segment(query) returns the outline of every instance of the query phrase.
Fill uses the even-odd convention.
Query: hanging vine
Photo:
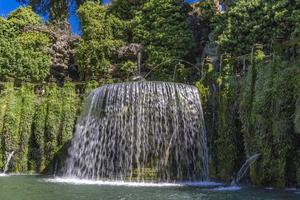
[[[74,127],[80,100],[77,94],[76,93],[75,86],[72,82],[67,82],[62,89],[62,106],[61,125],[60,132],[57,139],[58,148],[60,148],[70,140],[73,134]]]
[[[62,110],[62,101],[61,90],[55,83],[51,83],[49,86],[48,91],[46,91],[47,97],[47,116],[45,126],[45,133],[44,137],[45,147],[44,145],[45,164],[46,166],[50,164],[53,159],[55,154],[58,149],[57,139],[60,131],[61,126],[60,126]]]
[[[21,99],[18,95],[16,90],[14,90],[13,85],[14,84],[9,84],[6,89],[7,95],[7,106],[3,122],[3,128],[2,133],[3,139],[2,143],[3,145],[3,161],[6,162],[8,154],[13,151],[17,153],[19,149],[19,128],[21,113],[21,107],[22,103]],[[10,169],[14,171],[16,170],[16,164],[15,159],[17,157],[13,157],[11,164],[12,167]]]
[[[3,169],[4,167],[5,159],[3,155],[5,154],[5,151],[3,137],[3,133],[4,119],[7,108],[7,104],[9,95],[12,91],[13,89],[13,83],[9,82],[5,84],[4,83],[3,90],[0,94],[0,168]]]
[[[18,95],[21,99],[22,103],[20,120],[19,131],[19,150],[16,157],[18,158],[17,162],[16,171],[19,172],[27,172],[28,168],[28,156],[29,144],[29,140],[31,133],[31,127],[33,120],[34,113],[34,109],[36,97],[34,93],[34,87],[30,85],[26,85],[21,86],[20,90],[18,91]]]
[[[33,118],[32,129],[31,135],[29,141],[29,165],[28,167],[30,171],[35,172],[41,172],[44,170],[45,166],[44,145],[45,147],[44,140],[44,134],[47,116],[47,99],[45,96],[39,95],[36,100],[35,105],[35,110]],[[42,92],[43,91],[48,88],[46,86],[45,88],[41,88]]]

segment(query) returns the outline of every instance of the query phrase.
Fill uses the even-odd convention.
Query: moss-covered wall
[[[212,67],[209,63],[204,66],[204,71],[202,81],[197,83],[196,85],[202,98],[203,104],[203,108],[205,115],[205,120],[207,131],[210,160],[209,159],[210,167],[210,176],[213,178],[220,178],[224,180],[230,181],[235,172],[237,172],[245,156],[244,149],[242,129],[242,124],[239,115],[239,98],[242,80],[241,77],[235,75],[235,68],[232,67],[234,62],[231,58],[223,57],[222,70],[214,69]]]
[[[24,84],[16,88],[13,83],[6,83],[0,93],[0,139],[1,143],[0,164],[2,170],[8,154],[13,150],[15,153],[10,165],[10,171],[20,173],[37,172],[41,172],[52,163],[55,154],[60,151],[63,146],[70,140],[74,131],[74,126],[76,121],[77,113],[81,106],[81,96],[77,94],[75,85],[71,82],[66,82],[63,87],[59,87],[54,83],[44,86],[36,86],[28,84]]]
[[[248,135],[252,134],[253,138],[249,140],[245,139],[245,143],[248,148],[248,152],[253,152],[261,153],[261,159],[256,163],[252,169],[251,178],[253,182],[259,185],[272,185],[282,187],[288,184],[291,171],[294,164],[291,162],[289,158],[294,148],[293,143],[295,135],[293,127],[293,116],[295,112],[294,91],[295,72],[296,67],[295,67],[279,60],[268,64],[263,62],[257,64],[256,68],[257,74],[255,82],[255,89],[253,101],[253,109],[251,112],[249,121],[245,123],[251,124],[253,133],[244,133]]]
[[[243,137],[241,131],[241,124],[239,118],[239,105],[237,100],[238,98],[240,85],[240,81],[238,77],[228,76],[223,82],[220,88],[220,96],[218,136],[214,143],[217,155],[219,166],[218,176],[224,179],[230,179],[233,174],[239,169],[241,160],[243,159]]]
[[[204,103],[204,109],[214,113],[206,116],[206,127],[218,127],[214,133],[208,130],[208,134],[214,134],[214,136],[207,136],[212,139],[209,144],[210,152],[211,173],[214,177],[229,180],[237,172],[239,168],[247,158],[256,153],[262,154],[259,159],[251,168],[249,175],[250,180],[257,185],[282,187],[300,184],[300,116],[299,112],[300,80],[300,62],[296,61],[286,61],[282,58],[274,57],[273,60],[265,59],[263,52],[258,50],[250,61],[246,72],[242,73],[234,69],[237,64],[232,61],[227,63],[223,63],[223,68],[221,73],[217,71],[207,73],[201,84],[198,84],[199,91],[206,100]],[[212,73],[218,74],[217,78],[209,75],[210,81],[207,80],[208,74]],[[217,109],[211,109],[211,102],[215,102]],[[214,91],[210,87],[214,84],[219,88]],[[202,88],[210,88],[208,92]],[[217,121],[211,119],[213,115]],[[231,68],[226,66],[231,64]]]

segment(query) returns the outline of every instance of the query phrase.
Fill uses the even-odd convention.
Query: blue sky
[[[14,0],[0,0],[0,16],[7,16],[8,14],[9,13],[19,7],[23,5],[19,3]],[[80,27],[77,16],[74,14],[72,14],[69,20],[71,24],[73,34],[74,33],[80,33]],[[189,2],[195,2],[200,0],[186,0]],[[104,2],[109,2],[109,0],[104,0]]]

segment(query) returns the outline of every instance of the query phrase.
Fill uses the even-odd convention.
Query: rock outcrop
[[[42,32],[48,35],[51,40],[51,45],[49,49],[49,52],[51,56],[52,65],[50,67],[51,76],[60,81],[63,81],[67,76],[74,80],[79,79],[79,76],[77,71],[77,67],[75,63],[74,54],[74,49],[80,38],[80,36],[72,35],[70,24],[67,22],[61,22],[53,25],[46,25],[30,27],[26,27],[25,31],[37,31]]]

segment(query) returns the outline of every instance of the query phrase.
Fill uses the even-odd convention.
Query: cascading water
[[[64,177],[74,177],[97,180],[102,179],[143,181],[147,180],[164,181],[187,180],[206,180],[208,176],[208,153],[202,108],[198,92],[195,87],[183,84],[159,82],[133,82],[107,85],[94,90],[88,97],[84,111],[76,126],[76,131],[69,149],[69,156],[66,162],[64,172]]]

